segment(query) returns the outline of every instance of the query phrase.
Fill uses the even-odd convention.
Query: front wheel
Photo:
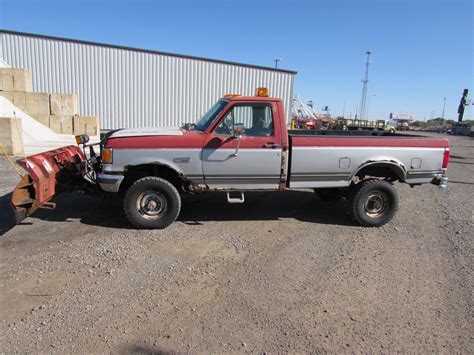
[[[177,190],[172,184],[165,180],[157,177],[145,177],[136,181],[127,191],[124,198],[124,211],[127,218],[131,224],[138,228],[145,229],[161,229],[165,228],[175,221],[180,212],[181,204],[181,199]]]
[[[395,214],[398,208],[398,196],[394,186],[385,180],[370,179],[361,182],[355,187],[350,199],[350,212],[355,222],[362,226],[375,227],[381,226],[389,222]]]

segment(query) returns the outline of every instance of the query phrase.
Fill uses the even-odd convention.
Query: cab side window
[[[224,118],[217,128],[215,129],[215,133],[219,135],[232,135],[232,130],[234,125],[242,125],[244,128],[243,136],[256,137],[273,136],[274,132],[274,128],[271,105],[265,104],[255,104],[251,105],[237,105],[232,108]]]

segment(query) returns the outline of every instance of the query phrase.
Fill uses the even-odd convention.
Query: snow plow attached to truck
[[[88,136],[77,136],[78,146],[70,146],[39,154],[17,161],[28,173],[17,186],[13,194],[12,202],[20,218],[31,215],[39,207],[55,207],[50,201],[55,194],[77,190],[95,194],[122,194],[124,212],[131,224],[138,228],[165,228],[178,218],[181,206],[181,194],[214,191],[226,191],[228,203],[243,203],[245,191],[283,191],[287,189],[311,189],[322,199],[348,198],[350,212],[355,222],[363,226],[380,226],[390,221],[398,208],[398,197],[393,183],[400,182],[413,186],[430,183],[446,188],[448,180],[446,176],[450,149],[448,140],[396,134],[387,132],[288,130],[283,104],[280,99],[268,97],[267,88],[258,88],[255,96],[225,95],[196,123],[177,128],[158,128],[124,129],[111,132],[97,145],[87,145]],[[94,147],[100,149],[100,154],[95,154]],[[85,157],[88,148],[90,158]]]

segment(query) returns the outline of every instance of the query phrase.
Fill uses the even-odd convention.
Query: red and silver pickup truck
[[[29,172],[20,182],[14,192],[12,202],[20,216],[31,215],[38,207],[52,207],[51,199],[57,192],[79,190],[95,193],[122,193],[125,216],[137,228],[165,228],[176,220],[180,212],[182,193],[203,193],[207,191],[225,191],[229,203],[244,203],[244,192],[257,190],[280,191],[291,189],[311,189],[322,199],[348,199],[350,212],[355,222],[363,226],[380,226],[391,220],[398,208],[398,197],[393,184],[398,181],[413,186],[430,182],[445,189],[447,185],[446,169],[448,165],[450,148],[448,140],[396,134],[385,132],[288,130],[284,107],[280,99],[268,97],[266,88],[258,88],[256,96],[248,97],[228,95],[220,99],[196,124],[187,124],[180,128],[150,128],[117,130],[106,135],[100,144],[100,155],[96,155],[92,146],[87,147],[88,136],[76,136],[77,144],[83,144],[82,149],[77,146],[70,146],[32,156],[17,162]],[[86,159],[84,151],[90,148],[90,158]]]

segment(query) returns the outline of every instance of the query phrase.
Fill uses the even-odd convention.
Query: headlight
[[[101,153],[102,163],[108,164],[112,164],[113,162],[113,150],[110,148],[103,148]]]

